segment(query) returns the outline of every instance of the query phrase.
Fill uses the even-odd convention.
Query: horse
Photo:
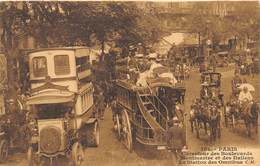
[[[254,102],[248,102],[243,106],[242,106],[241,110],[241,114],[240,116],[244,121],[246,129],[247,135],[249,138],[251,135],[251,130],[253,126],[255,129],[256,134],[258,131],[258,114],[259,108],[258,103]]]
[[[193,132],[195,127],[196,130],[197,138],[199,138],[199,128],[203,125],[205,133],[209,135],[210,137],[210,142],[215,142],[217,137],[220,138],[220,116],[221,118],[219,111],[218,111],[216,106],[211,108],[210,109],[209,105],[202,107],[197,105],[197,107],[193,107],[191,112],[190,113],[190,117],[191,131]],[[209,134],[208,131],[208,125],[209,127]],[[206,104],[208,104],[207,102]]]

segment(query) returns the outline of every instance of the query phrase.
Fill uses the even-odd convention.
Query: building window
[[[36,77],[43,77],[47,76],[47,62],[46,57],[34,57],[32,61],[33,61],[33,75]]]
[[[54,61],[55,73],[57,75],[61,75],[70,74],[70,70],[69,57],[68,55],[57,55],[54,57]]]

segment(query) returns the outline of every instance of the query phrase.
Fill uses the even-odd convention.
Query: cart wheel
[[[246,132],[248,137],[251,137],[251,124],[249,122],[246,126]]]
[[[127,113],[124,109],[121,116],[122,116],[122,140],[124,145],[125,145],[129,152],[132,152],[133,148],[132,141],[132,134],[130,121]]]
[[[220,121],[217,129],[218,133],[217,132],[218,135],[219,140],[221,136],[221,130]]]
[[[194,120],[190,120],[191,130],[192,134],[194,130],[194,125],[195,121]]]
[[[2,141],[1,139],[0,146],[0,160],[1,162],[6,160],[8,156],[9,147],[8,143],[4,138]]]
[[[82,164],[83,160],[84,154],[82,146],[79,142],[77,142],[73,144],[72,149],[71,155],[72,163],[73,166],[80,166]]]
[[[121,127],[120,123],[119,114],[116,114],[116,119],[115,130],[117,133],[118,138],[120,138],[121,134]]]
[[[200,137],[199,132],[199,124],[197,118],[195,121],[195,124],[196,136],[199,140]]]
[[[232,129],[234,132],[235,128],[235,117],[236,116],[232,115]]]
[[[227,116],[225,112],[224,117],[225,123],[225,127],[229,128],[227,127],[229,127],[228,120],[228,114]]]
[[[87,128],[86,134],[87,140],[86,138],[87,142],[87,146],[93,147],[97,147],[99,145],[100,139],[100,132],[99,125],[98,121],[93,122],[95,123],[89,125]]]

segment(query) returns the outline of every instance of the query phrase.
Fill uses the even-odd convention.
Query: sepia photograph
[[[219,0],[213,1],[178,0],[166,1],[125,1],[0,1],[0,166],[260,166],[260,133],[259,129],[260,95],[259,91],[260,87],[260,2],[256,0],[246,1]]]

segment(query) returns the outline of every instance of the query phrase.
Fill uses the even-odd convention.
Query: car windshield
[[[46,104],[38,105],[36,106],[37,114],[38,119],[49,119],[64,118],[66,113],[71,113],[72,109],[72,107],[63,103],[61,104]]]

